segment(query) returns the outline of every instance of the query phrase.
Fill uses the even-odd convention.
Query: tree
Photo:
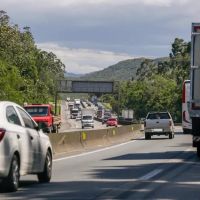
[[[162,111],[166,110],[170,111],[175,118],[179,121],[181,120],[181,104],[182,84],[185,79],[189,79],[190,53],[190,43],[180,39],[176,38],[172,44],[172,49],[169,55],[169,59],[162,62],[155,63],[153,60],[149,59],[144,60],[141,64],[137,71],[136,81],[128,82],[122,84],[121,87],[122,95],[121,104],[120,108],[129,108],[134,110],[137,118],[143,117],[150,111]]]
[[[52,99],[55,93],[55,89],[56,79],[63,78],[64,74],[65,67],[63,63],[57,58],[55,54],[42,51],[36,47],[34,39],[29,27],[24,27],[22,31],[20,29],[17,24],[12,25],[9,20],[10,20],[9,16],[4,11],[0,11],[0,69],[4,76],[1,80],[2,86],[1,94],[2,92],[1,100],[14,100],[21,103],[26,102],[31,102],[40,103],[47,102]]]

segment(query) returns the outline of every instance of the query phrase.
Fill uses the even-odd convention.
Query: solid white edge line
[[[101,149],[96,150],[84,153],[83,153],[76,155],[64,157],[63,158],[53,159],[53,162],[57,162],[59,161],[75,158],[85,156],[96,153],[105,151],[107,150],[116,148],[122,146],[127,145],[127,144],[136,142],[138,140],[132,140],[134,141],[130,141],[123,143],[115,145]],[[142,139],[145,137],[141,136],[143,137],[136,138],[138,139]]]

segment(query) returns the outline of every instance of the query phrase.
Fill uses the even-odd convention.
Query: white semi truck
[[[191,76],[190,95],[190,116],[192,120],[192,127],[193,143],[193,147],[197,147],[197,154],[199,158],[200,156],[200,23],[192,23],[191,43]]]

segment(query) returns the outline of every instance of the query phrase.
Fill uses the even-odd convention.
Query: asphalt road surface
[[[126,143],[95,151],[54,160],[53,167],[53,176],[50,184],[39,184],[35,176],[27,176],[21,177],[21,186],[18,192],[14,193],[0,193],[0,199],[18,199],[22,200],[33,199],[42,199],[46,200],[57,199],[142,199],[178,199],[182,200],[189,199],[200,199],[200,160],[196,155],[195,149],[191,147],[191,135],[187,135],[177,132],[174,139],[170,139],[162,136],[158,137],[154,136],[151,140],[144,140],[144,138],[139,138]]]

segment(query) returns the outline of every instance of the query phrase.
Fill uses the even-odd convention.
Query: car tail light
[[[6,130],[1,128],[0,129],[0,142],[1,142],[5,134]]]
[[[184,82],[183,87],[182,92],[183,90],[182,95],[182,103],[185,103],[186,99],[186,86]]]
[[[169,126],[172,126],[172,122],[170,120],[169,122]]]
[[[144,121],[144,127],[146,127],[146,121]]]

